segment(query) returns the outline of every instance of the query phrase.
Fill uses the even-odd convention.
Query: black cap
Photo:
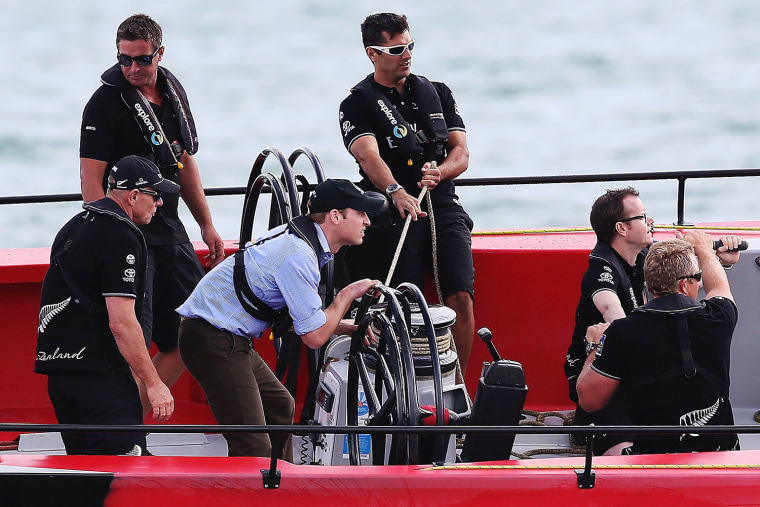
[[[131,155],[120,159],[112,168],[108,179],[108,187],[111,189],[129,190],[150,187],[156,190],[166,193],[178,193],[180,189],[179,185],[163,177],[155,163],[143,157]]]
[[[348,208],[366,212],[371,215],[377,215],[389,206],[385,197],[375,192],[365,192],[348,180],[342,179],[328,179],[317,185],[311,194],[308,203],[309,211],[313,213],[326,212],[336,209],[340,210]]]

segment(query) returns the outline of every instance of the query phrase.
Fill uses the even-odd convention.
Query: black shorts
[[[626,425],[631,425],[632,423],[628,413],[628,409],[622,392],[616,392],[609,404],[599,411],[591,413],[586,412],[577,405],[573,425],[581,425],[583,426],[591,424],[603,426]],[[594,454],[598,456],[603,454],[612,447],[620,443],[633,441],[634,434],[596,434],[594,440]],[[575,434],[571,434],[577,445],[585,445],[586,441],[585,435]]]
[[[457,202],[441,209],[434,208],[437,244],[437,264],[443,299],[459,291],[474,293],[474,267],[473,263],[471,234],[473,223],[469,216]],[[349,247],[346,252],[346,265],[350,281],[364,278],[377,279],[385,283],[404,225],[403,220],[390,227],[369,227],[365,232],[365,237],[362,245]],[[410,282],[422,289],[426,273],[433,275],[432,247],[429,218],[425,217],[411,222],[390,286],[395,287],[402,282]]]
[[[179,323],[180,316],[176,312],[176,308],[183,304],[205,273],[205,272],[190,242],[178,245],[148,246],[148,253],[145,297],[140,321],[148,349],[153,341],[160,352],[169,352],[177,347]]]
[[[78,372],[55,372],[48,374],[48,392],[59,424],[108,425],[137,425],[143,423],[142,410],[138,388],[131,373],[127,372],[112,375]],[[142,433],[61,433],[68,454],[112,455],[125,454],[133,450],[135,446],[139,446],[144,454],[146,450],[146,435]]]

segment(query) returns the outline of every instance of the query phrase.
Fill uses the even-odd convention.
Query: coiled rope
[[[523,425],[546,426],[545,419],[548,417],[557,417],[563,420],[563,426],[568,426],[572,425],[575,413],[574,411],[567,413],[552,411],[541,412],[525,409],[521,412],[527,416],[535,417],[535,420],[525,419],[521,420],[519,424]],[[511,454],[519,459],[527,459],[536,455],[559,454],[585,454],[585,446],[579,446],[575,443],[570,435],[568,435],[570,448],[564,448],[560,449],[554,448],[548,448],[544,449],[540,448],[535,449],[531,449],[523,453],[512,451]]]

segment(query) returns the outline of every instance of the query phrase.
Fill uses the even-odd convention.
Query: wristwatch
[[[587,341],[586,344],[586,353],[587,355],[591,353],[593,351],[597,349],[599,344],[596,342],[591,341]]]
[[[394,182],[388,185],[385,190],[385,193],[389,196],[395,192],[403,188],[400,184]]]

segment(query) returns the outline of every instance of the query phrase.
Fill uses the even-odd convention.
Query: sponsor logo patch
[[[603,283],[607,283],[612,285],[614,284],[613,280],[613,276],[609,273],[604,272],[606,273],[601,273],[599,277],[598,282]]]
[[[131,265],[135,263],[136,260],[134,255],[132,254],[128,254],[126,258],[126,262]]]
[[[343,136],[346,137],[355,127],[349,122],[351,121],[344,121],[342,124]]]
[[[387,106],[383,100],[378,99],[377,104],[379,105],[381,112],[385,114],[386,117],[393,126],[397,125],[397,121],[394,117],[392,112],[388,106]]]
[[[124,275],[123,280],[124,282],[133,283],[135,280],[136,270],[132,268],[129,268],[124,270]]]

